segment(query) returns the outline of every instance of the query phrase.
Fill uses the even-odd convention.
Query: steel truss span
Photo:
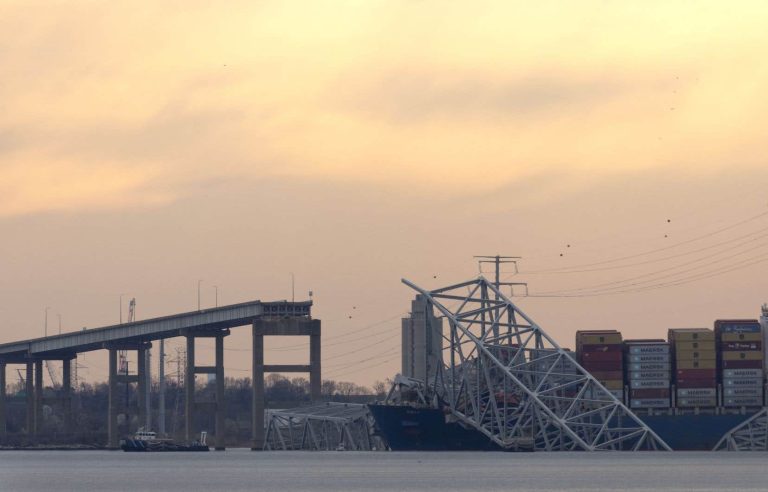
[[[713,449],[715,451],[768,451],[768,409],[764,408],[748,419],[732,429],[723,436]]]
[[[430,291],[423,289],[404,279],[404,283],[420,293],[448,320],[449,328],[444,337],[443,363],[427,383],[428,390],[454,418],[476,429],[505,449],[532,448],[539,451],[580,450],[672,450],[669,446],[629,409],[575,361],[570,351],[562,349],[547,333],[499,291],[497,286],[481,276],[474,280]]]
[[[380,438],[372,434],[373,427],[372,418],[364,404],[326,403],[319,405],[283,410],[273,410],[268,412],[264,450],[309,450],[313,451],[330,450],[370,451],[387,449]]]

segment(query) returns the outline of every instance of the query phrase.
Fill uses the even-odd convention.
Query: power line
[[[341,368],[348,367],[359,364],[363,364],[371,361],[376,360],[392,355],[400,349],[399,346],[373,356],[368,357],[361,359],[357,361],[347,362],[342,362],[326,366],[328,368]]]
[[[387,359],[375,364],[367,366],[369,368],[377,367],[390,362],[397,359],[397,357],[393,357],[388,359]],[[332,378],[330,377],[336,378],[350,374],[348,373],[350,372],[345,372],[341,371],[343,372],[335,372],[328,375],[327,377]]]
[[[723,251],[674,266],[663,270],[659,270],[641,275],[620,280],[582,287],[541,292],[541,294],[553,294],[595,290],[613,290],[611,289],[600,289],[600,287],[605,287],[615,285],[620,288],[656,281],[689,272],[708,267],[714,264],[729,260],[741,255],[764,248],[768,243],[763,243],[756,246],[720,259],[714,260],[702,265],[672,273],[668,273],[671,270],[677,270],[683,267],[701,262],[718,256],[726,252]],[[620,285],[635,280],[647,277],[655,277],[641,282],[631,283],[627,285]],[[666,273],[666,275],[656,276],[661,273]]]
[[[566,270],[570,270],[582,268],[586,268],[614,263],[621,261],[650,255],[656,253],[673,249],[677,247],[705,239],[721,233],[766,216],[768,216],[768,212],[763,212],[718,230],[664,247],[651,250],[639,253],[597,262],[584,264],[575,265],[570,267],[535,270],[525,273],[536,273],[559,272]]]
[[[714,244],[694,250],[664,257],[650,260],[622,265],[595,268],[576,270],[551,270],[529,271],[519,272],[522,274],[565,274],[582,273],[630,268],[650,264],[662,262],[671,259],[688,256],[694,254],[735,242],[739,242],[745,239],[758,234],[760,235],[742,243],[742,244],[755,241],[763,238],[768,237],[768,233],[764,234],[760,234],[761,233],[768,231],[768,227],[751,233]]]
[[[711,272],[707,272],[674,281],[632,289],[595,293],[571,294],[533,294],[528,297],[556,298],[561,297],[589,297],[648,291],[671,286],[681,285],[704,279],[710,278],[728,273],[768,261],[768,255],[753,261],[749,259],[733,265],[726,266]]]
[[[383,356],[391,355],[400,350],[400,347],[393,347],[386,351],[373,356],[362,359],[358,361],[351,362],[345,361],[339,362],[334,364],[324,365],[324,367],[329,368],[334,368],[351,366],[359,363],[363,363],[381,358]]]
[[[374,341],[369,345],[365,347],[358,349],[360,351],[366,350],[370,348],[376,347],[376,343],[377,344],[398,338],[400,337],[400,334],[396,334],[387,337],[381,340]],[[347,353],[343,353],[328,357],[323,357],[322,360],[324,361],[337,359],[345,356],[350,355]]]

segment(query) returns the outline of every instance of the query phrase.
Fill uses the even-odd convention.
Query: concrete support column
[[[0,362],[0,442],[2,444],[7,434],[6,417],[6,365],[4,362]]]
[[[225,450],[225,418],[224,391],[225,387],[224,374],[224,337],[223,334],[215,337],[215,381],[216,385],[215,392],[216,403],[215,410],[215,431],[216,435],[215,444],[215,450]]]
[[[140,427],[145,427],[148,431],[147,424],[146,401],[147,376],[146,365],[146,349],[142,347],[137,349],[137,371],[138,381],[137,385],[138,425]]]
[[[72,424],[72,404],[71,381],[71,359],[64,359],[62,362],[62,400],[64,423],[64,433],[69,436],[73,429]]]
[[[165,384],[165,348],[164,339],[160,340],[158,371],[159,388],[158,409],[158,432],[160,436],[165,437],[166,430],[165,423],[165,416],[166,412],[165,407],[165,393],[166,389]]]
[[[39,434],[42,430],[43,418],[42,412],[43,390],[43,361],[38,359],[35,363],[35,389],[34,396],[35,394],[34,403],[34,424],[33,426],[35,434]]]
[[[26,364],[26,385],[25,389],[26,399],[26,432],[28,436],[33,434],[34,428],[34,365],[32,361],[28,361]]]
[[[265,429],[264,414],[265,401],[264,386],[264,336],[259,324],[254,323],[253,328],[253,349],[252,382],[253,386],[252,399],[252,450],[262,450],[264,446]]]
[[[185,380],[185,391],[186,395],[185,408],[185,418],[186,422],[185,431],[185,437],[187,441],[191,441],[193,436],[195,397],[195,338],[191,335],[187,335],[187,348],[186,352],[187,358]]]
[[[118,412],[117,407],[118,403],[117,386],[117,357],[118,353],[116,349],[109,349],[109,381],[108,404],[108,447],[114,449],[118,448],[118,437],[117,418]]]
[[[319,322],[317,322],[318,325],[315,333],[310,336],[310,396],[312,400],[319,400],[321,396],[321,340]]]

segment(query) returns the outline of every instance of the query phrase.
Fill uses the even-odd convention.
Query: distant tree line
[[[33,439],[28,435],[26,427],[26,396],[24,383],[20,381],[9,386],[7,393],[7,419],[8,439],[0,445],[20,445],[32,443],[69,443],[103,445],[107,440],[108,400],[108,383],[80,383],[72,392],[73,421],[72,432],[65,433],[62,405],[55,402],[60,390],[47,386],[44,392],[43,423],[38,436]],[[228,446],[249,446],[252,433],[252,386],[250,378],[225,378],[225,422]],[[310,404],[308,379],[301,377],[288,378],[280,374],[268,374],[265,379],[265,396],[268,408],[279,409]],[[366,403],[384,398],[389,387],[387,382],[375,382],[372,388],[345,381],[323,380],[321,387],[322,401]],[[183,385],[174,379],[168,379],[165,387],[166,431],[168,435],[177,439],[183,439],[185,424],[185,394]],[[139,427],[136,384],[126,389],[125,384],[118,384],[119,432],[121,436],[131,435]],[[215,428],[213,412],[200,410],[195,413],[195,429],[208,431],[212,436]],[[196,387],[196,401],[215,401],[215,384],[198,380]],[[152,430],[158,430],[158,408],[159,386],[155,380],[151,387]]]

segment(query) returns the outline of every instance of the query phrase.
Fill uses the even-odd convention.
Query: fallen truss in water
[[[341,450],[370,451],[387,449],[381,439],[373,434],[373,420],[365,405],[359,404],[329,402],[318,405],[282,410],[270,410],[267,414],[267,425],[264,450]]]
[[[768,409],[764,408],[751,417],[729,431],[723,436],[713,449],[715,451],[768,451]]]
[[[442,366],[427,384],[427,388],[455,418],[476,429],[506,450],[532,446],[536,450],[672,450],[661,438],[589,373],[576,362],[570,352],[559,347],[556,342],[500,292],[497,286],[481,276],[474,280],[430,291],[423,289],[408,281],[402,281],[424,296],[449,322],[449,332],[445,338]]]

